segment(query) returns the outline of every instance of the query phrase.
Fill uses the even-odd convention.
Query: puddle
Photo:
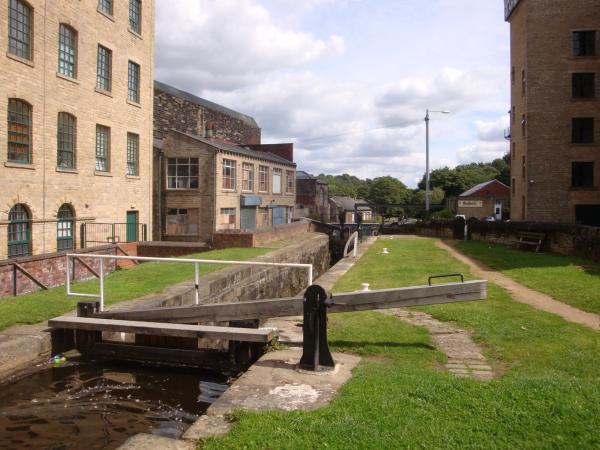
[[[0,448],[5,450],[14,449],[46,449],[50,450],[83,449],[88,450],[117,448],[129,437],[141,432],[174,438],[178,438],[227,388],[224,379],[195,370],[147,367],[139,365],[130,365],[89,363],[73,360],[63,366],[32,375],[14,384],[0,388]]]

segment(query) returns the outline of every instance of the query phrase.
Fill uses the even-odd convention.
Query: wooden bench
[[[199,338],[220,339],[237,342],[268,343],[276,336],[276,331],[269,329],[237,328],[233,327],[208,326],[136,321],[63,316],[48,321],[48,326],[52,328],[102,332],[118,332],[156,336],[163,336],[185,338]]]
[[[517,248],[523,245],[533,247],[535,247],[537,253],[540,251],[543,241],[545,238],[545,233],[533,232],[526,231],[518,232],[518,239],[514,242]]]

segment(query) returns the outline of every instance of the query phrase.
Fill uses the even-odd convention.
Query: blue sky
[[[508,125],[509,93],[509,29],[503,18],[503,0],[177,0],[175,9],[171,0],[157,0],[156,73],[157,79],[255,117],[263,131],[263,142],[295,142],[295,158],[299,168],[314,173],[349,173],[362,177],[395,176],[413,188],[424,172],[425,158],[425,129],[423,119],[427,108],[452,110],[450,115],[431,115],[431,158],[433,167],[476,161],[491,161],[509,149],[502,132]]]

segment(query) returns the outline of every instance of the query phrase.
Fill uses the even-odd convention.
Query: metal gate
[[[241,222],[241,229],[251,230],[256,228],[256,207],[241,207],[241,212],[240,216]]]
[[[467,235],[466,228],[466,220],[462,217],[457,217],[454,219],[453,230],[453,235],[454,239],[461,240],[466,240],[466,233]]]
[[[281,225],[286,223],[286,207],[274,207],[273,210],[273,225]]]

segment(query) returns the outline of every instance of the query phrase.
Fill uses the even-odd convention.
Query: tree
[[[407,188],[400,180],[390,176],[385,176],[383,177],[375,178],[370,184],[367,199],[371,202],[377,204],[402,204],[407,203],[410,195],[410,191]]]

